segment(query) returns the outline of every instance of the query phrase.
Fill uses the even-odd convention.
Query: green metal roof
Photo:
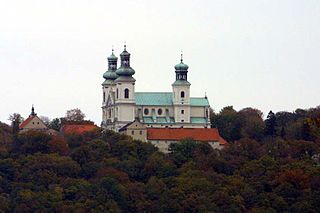
[[[172,98],[172,92],[137,92],[136,91],[135,96],[136,105],[140,105],[159,106],[169,106],[173,105]],[[210,106],[207,98],[202,97],[204,98],[199,97],[193,98],[191,96],[190,101],[190,105],[193,106]]]
[[[136,105],[146,105],[161,106],[165,106],[172,105],[172,93],[170,92],[137,92],[136,91],[135,96]]]
[[[191,117],[191,123],[199,124],[200,123],[208,123],[207,119],[203,117]]]
[[[103,85],[107,85],[114,84],[114,81],[112,80],[106,79],[108,80],[106,80],[101,84]]]
[[[193,106],[210,106],[207,98],[190,98],[190,105]]]
[[[143,117],[143,123],[150,124],[172,124],[174,123],[174,119],[175,118],[171,117],[167,119],[166,117],[156,117],[156,119],[152,119],[154,118],[150,116],[147,116]]]

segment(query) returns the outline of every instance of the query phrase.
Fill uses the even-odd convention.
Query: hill
[[[98,129],[81,134],[68,134],[63,137],[51,136],[41,132],[28,132],[17,135],[13,134],[11,128],[6,125],[0,125],[0,201],[0,207],[3,212],[112,212],[202,212],[206,211],[217,212],[320,212],[320,145],[317,136],[317,123],[308,115],[289,122],[300,122],[305,120],[310,123],[309,134],[310,138],[300,138],[300,133],[293,137],[281,133],[281,128],[277,123],[272,134],[267,133],[268,119],[262,121],[264,126],[260,136],[256,138],[255,130],[250,131],[258,122],[255,114],[247,110],[246,113],[232,112],[233,116],[242,115],[242,120],[237,138],[224,150],[214,150],[207,144],[194,141],[190,139],[171,146],[171,153],[163,154],[150,144],[133,140],[129,137],[111,132],[102,132]],[[234,129],[231,116],[224,117],[227,113],[219,112],[213,120],[213,125],[227,124],[229,119],[230,129]],[[226,135],[231,132],[226,127],[220,130]],[[302,123],[299,131],[305,131]]]

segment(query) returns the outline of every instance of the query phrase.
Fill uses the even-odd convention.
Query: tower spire
[[[181,49],[181,63],[183,63],[183,51]]]
[[[31,116],[35,116],[36,114],[34,110],[34,105],[32,104],[31,112]]]

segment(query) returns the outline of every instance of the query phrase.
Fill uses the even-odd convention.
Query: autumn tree
[[[85,115],[79,108],[75,108],[75,109],[68,110],[66,113],[65,117],[66,121],[72,121],[79,122],[84,121]]]

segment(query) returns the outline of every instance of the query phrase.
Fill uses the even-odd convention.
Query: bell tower
[[[114,114],[115,110],[114,103],[114,97],[115,89],[116,85],[114,80],[118,78],[118,75],[116,74],[117,64],[118,58],[114,55],[114,51],[112,48],[112,53],[108,58],[108,70],[103,74],[103,78],[106,80],[102,83],[102,90],[103,94],[102,95],[103,99],[102,104],[102,126],[104,126],[109,129],[114,129],[113,125],[114,119]]]
[[[183,63],[183,56],[181,53],[181,56],[180,63],[175,66],[175,70],[176,78],[175,82],[172,85],[173,92],[173,96],[174,114],[175,122],[181,124],[182,127],[184,123],[190,123],[190,84],[187,79],[189,78],[187,77],[188,71],[188,65]]]
[[[124,45],[124,50],[120,55],[121,61],[121,65],[116,71],[116,73],[119,77],[114,81],[116,85],[115,98],[116,107],[115,112],[116,126],[116,130],[120,129],[123,126],[129,122],[133,121],[135,118],[135,82],[136,80],[132,77],[135,73],[134,69],[131,68],[130,63],[130,53],[126,49],[126,45]]]

